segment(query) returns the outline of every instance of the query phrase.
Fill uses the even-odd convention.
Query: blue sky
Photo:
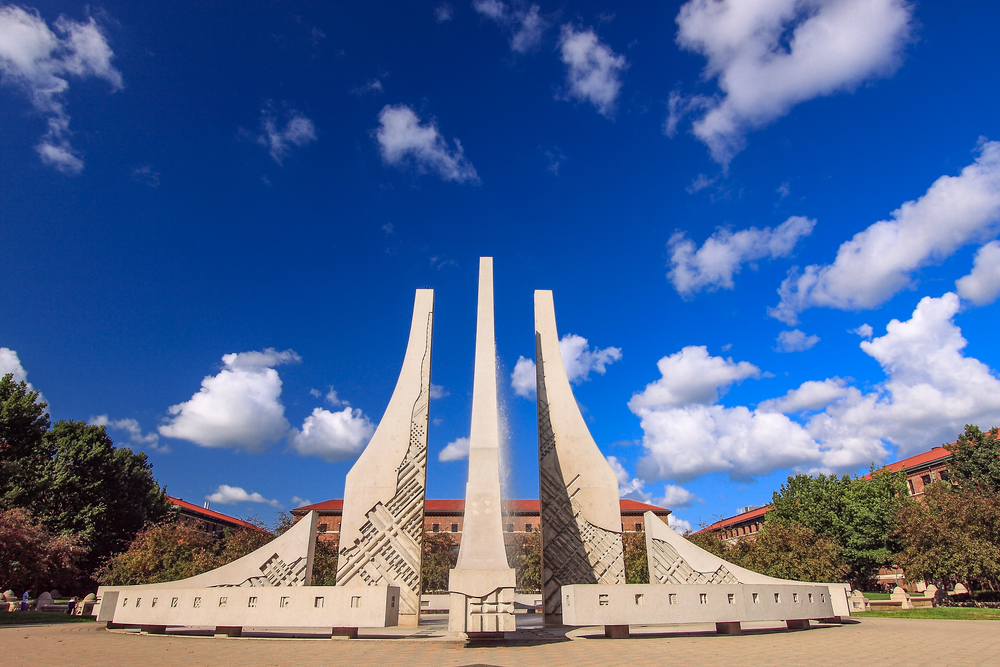
[[[117,442],[146,451],[169,493],[235,514],[261,514],[342,495],[344,476],[385,409],[402,360],[415,288],[434,287],[436,302],[428,496],[461,498],[467,471],[459,453],[470,419],[478,256],[495,256],[497,342],[510,442],[512,496],[537,497],[535,405],[530,387],[521,382],[534,356],[532,290],[551,289],[577,396],[597,443],[619,471],[624,494],[673,507],[680,526],[695,526],[766,500],[793,471],[855,472],[950,441],[966,423],[1000,425],[1000,353],[995,346],[1000,285],[1000,85],[993,39],[1000,12],[993,3],[912,3],[899,0],[699,0],[621,5],[476,2],[315,4],[311,3],[40,3],[0,6],[0,370],[28,379],[49,400],[52,416],[106,423]]]

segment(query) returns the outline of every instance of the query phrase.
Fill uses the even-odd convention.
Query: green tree
[[[81,564],[85,572],[91,572],[100,561],[125,547],[147,523],[162,520],[171,509],[163,491],[154,479],[145,453],[134,453],[126,448],[116,448],[103,426],[88,425],[84,422],[63,420],[56,423],[44,436],[45,447],[54,453],[39,470],[38,491],[30,498],[24,499],[24,504],[53,530],[86,537],[90,551]]]
[[[314,555],[312,578],[312,585],[321,586],[331,586],[335,584],[338,564],[338,544],[334,541],[322,539],[318,535]]]
[[[0,380],[0,508],[11,508],[20,506],[24,499],[30,497],[36,489],[36,482],[39,470],[51,457],[51,452],[44,441],[44,436],[50,425],[46,402],[41,400],[39,392],[31,389],[24,381],[14,382],[12,374],[6,374]]]
[[[626,578],[626,584],[650,584],[646,544],[646,535],[644,531],[639,532],[623,532],[622,537]]]
[[[723,553],[723,558],[744,568],[770,576],[801,581],[826,582],[836,582],[842,580],[850,567],[842,560],[840,546],[818,535],[806,526],[796,523],[769,522],[751,539],[739,540]]]
[[[979,487],[969,488],[954,487],[946,482],[936,482],[925,488],[922,501],[909,504],[900,510],[896,534],[902,545],[901,553],[897,557],[897,562],[905,571],[908,579],[914,581],[922,579],[947,590],[956,582],[962,583],[970,590],[986,588],[995,589],[1000,588],[1000,501],[995,494]]]
[[[527,592],[541,592],[541,548],[540,533],[534,529],[531,533],[509,535],[505,545],[509,567],[514,568],[516,576],[516,587],[518,591]]]
[[[449,533],[430,533],[424,535],[423,553],[421,570],[422,592],[427,593],[448,590],[449,571],[457,565],[458,545],[453,543]]]
[[[685,536],[687,540],[693,543],[703,549],[721,558],[726,558],[727,545],[721,538],[721,531],[714,530],[707,532],[692,533]]]
[[[22,508],[13,508],[0,512],[0,585],[18,592],[28,590],[36,594],[56,588],[65,591],[74,589],[78,573],[77,562],[86,551],[83,538],[79,536],[54,534],[28,511]]]
[[[995,427],[986,432],[981,431],[977,425],[966,425],[965,430],[958,438],[956,443],[945,446],[955,455],[949,466],[957,484],[964,486],[979,485],[993,494],[1000,493],[1000,428]]]

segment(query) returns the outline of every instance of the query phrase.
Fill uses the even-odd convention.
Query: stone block
[[[716,622],[716,630],[717,634],[732,635],[741,635],[742,633],[741,622]]]
[[[629,625],[605,625],[604,628],[606,638],[615,639],[626,639],[630,637]]]

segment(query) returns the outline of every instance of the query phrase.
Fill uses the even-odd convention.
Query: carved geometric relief
[[[737,584],[741,582],[721,564],[715,572],[700,572],[691,567],[669,543],[653,538],[651,542],[652,546],[652,552],[649,559],[652,564],[651,579],[656,579],[650,583],[673,584]]]
[[[572,584],[622,584],[626,583],[621,534],[604,529],[589,522],[575,497],[579,491],[579,474],[567,484],[562,478],[556,454],[555,437],[551,425],[544,383],[539,383],[538,396],[540,500],[542,520],[544,614],[561,614],[560,586]]]
[[[351,545],[344,546],[340,551],[336,585],[341,586],[357,578],[367,585],[394,585],[400,587],[400,614],[415,614],[419,613],[420,571],[423,543],[423,525],[426,481],[427,429],[430,392],[430,365],[432,314],[429,314],[420,374],[420,393],[413,406],[411,413],[408,451],[398,466],[395,495],[386,503],[378,503],[365,514],[366,520],[361,529],[361,537]]]

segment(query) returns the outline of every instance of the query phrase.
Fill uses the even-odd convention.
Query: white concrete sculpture
[[[450,573],[449,588],[450,596],[449,631],[465,632],[472,636],[499,636],[516,630],[514,611],[515,571],[508,564],[503,536],[499,466],[499,432],[495,341],[494,332],[493,271],[492,258],[480,258],[480,266],[472,416],[470,435],[469,476],[467,485],[463,533],[457,565]]]
[[[668,527],[650,511],[644,517],[650,583],[614,586],[590,585],[571,585],[562,587],[563,622],[570,626],[604,625],[607,636],[617,638],[629,637],[629,625],[648,625],[715,622],[720,634],[740,634],[742,621],[785,621],[789,629],[807,629],[811,620],[835,620],[850,615],[847,585],[791,581],[765,576],[734,565],[698,547]]]
[[[434,290],[420,289],[416,293],[409,339],[396,387],[374,436],[346,477],[337,578],[336,586],[398,586],[400,590],[400,625],[416,626],[419,622],[425,493]]]
[[[560,587],[571,584],[625,584],[625,575],[621,530],[622,526],[617,477],[598,448],[586,425],[572,392],[561,355],[552,292],[548,290],[536,290],[534,294],[540,503],[542,536],[542,570],[544,601],[544,624],[557,626],[562,624]]]

